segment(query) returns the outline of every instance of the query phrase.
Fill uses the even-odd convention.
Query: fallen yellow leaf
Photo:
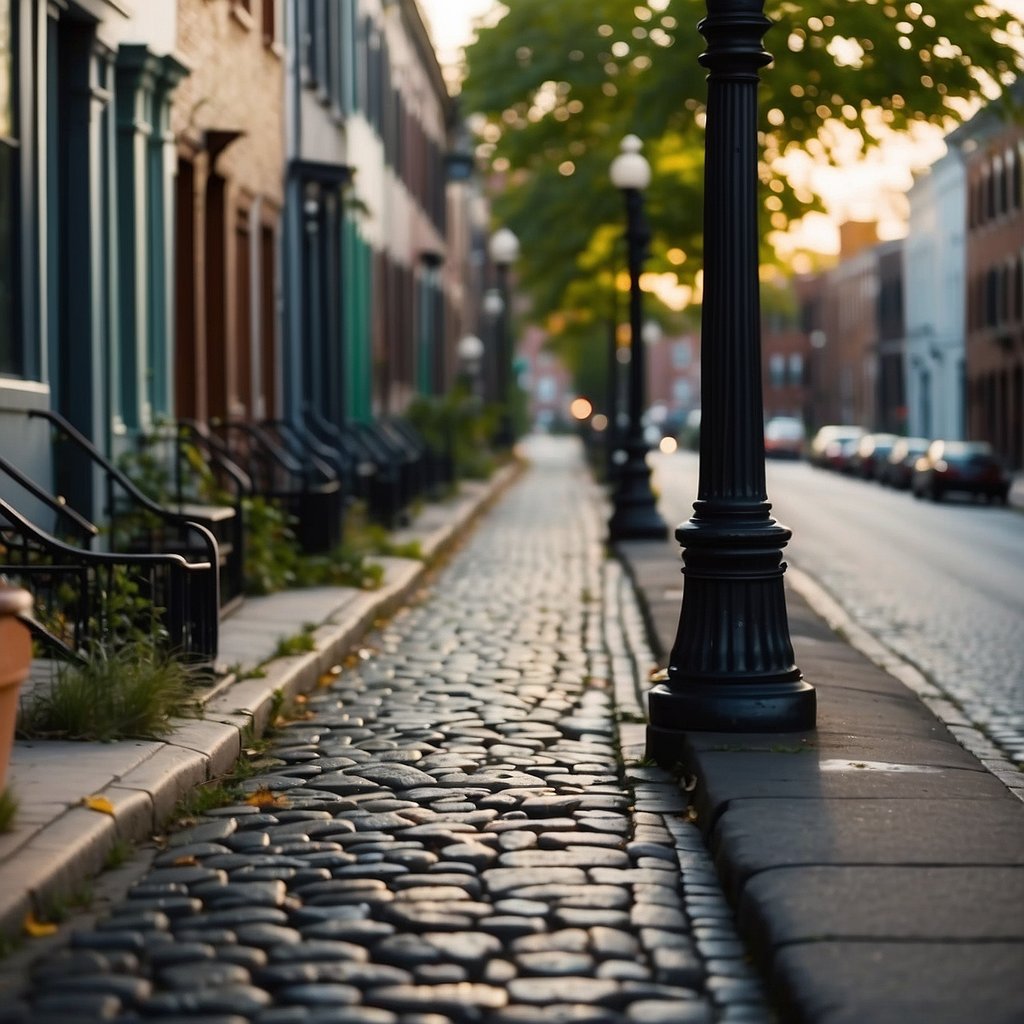
[[[108,798],[97,795],[82,798],[82,804],[89,809],[114,816],[114,807],[112,803]]]
[[[258,807],[262,807],[285,808],[289,806],[287,799],[281,796],[274,795],[274,792],[268,789],[258,789],[245,798],[244,803]]]
[[[56,924],[38,921],[31,910],[26,915],[23,921],[23,930],[25,934],[31,937],[43,937],[55,934],[59,928]]]

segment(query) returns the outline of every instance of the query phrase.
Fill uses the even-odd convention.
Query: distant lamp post
[[[501,409],[496,441],[501,446],[510,446],[514,439],[510,403],[510,379],[511,357],[509,318],[509,270],[518,258],[520,250],[519,240],[511,230],[503,227],[492,235],[489,242],[489,256],[495,267],[497,280],[497,293],[502,302],[496,317],[496,390]]]
[[[608,526],[610,540],[663,539],[668,536],[668,527],[657,511],[655,498],[650,485],[650,469],[646,461],[648,447],[644,438],[642,422],[645,386],[642,299],[640,276],[650,238],[643,210],[642,190],[649,184],[651,175],[650,165],[641,153],[642,143],[635,135],[628,135],[622,140],[620,153],[612,162],[610,172],[612,184],[624,193],[627,221],[626,235],[630,284],[630,347],[628,405],[628,424],[624,439],[625,461],[617,470],[612,513]]]
[[[692,518],[674,531],[684,550],[684,589],[678,630],[664,680],[649,693],[648,754],[661,763],[679,760],[687,731],[768,732],[810,730],[815,724],[815,693],[795,664],[786,611],[782,550],[792,534],[771,518],[765,482],[760,344],[757,206],[757,70],[772,59],[762,50],[761,37],[770,24],[763,14],[763,0],[707,0],[708,17],[698,25],[708,44],[699,61],[709,70],[706,115],[704,224],[705,275],[702,320],[702,410],[699,489]]]
[[[484,343],[477,335],[467,334],[460,339],[457,346],[457,355],[468,383],[470,393],[474,396],[478,395],[479,380],[482,361],[485,349]]]

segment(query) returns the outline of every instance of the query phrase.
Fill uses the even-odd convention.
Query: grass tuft
[[[62,666],[52,686],[32,693],[22,705],[17,733],[25,738],[107,742],[128,738],[157,738],[171,732],[171,717],[189,713],[190,675],[185,665],[139,641],[113,649],[98,645],[92,648],[84,665]]]

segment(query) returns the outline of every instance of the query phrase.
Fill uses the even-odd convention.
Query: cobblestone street
[[[273,766],[244,784],[255,802],[217,809],[171,840],[109,917],[86,929],[69,928],[70,942],[34,964],[28,991],[0,1011],[1,1024],[158,1019],[165,1024],[438,1024],[482,1021],[496,1024],[771,1021],[759,982],[749,966],[698,830],[687,818],[684,798],[668,774],[620,756],[618,724],[633,713],[614,704],[623,671],[642,677],[652,662],[636,627],[637,609],[617,563],[606,561],[600,498],[571,442],[540,438],[530,448],[531,467],[480,524],[414,604],[367,638],[358,662],[308,699],[311,716],[276,731],[268,751]]]

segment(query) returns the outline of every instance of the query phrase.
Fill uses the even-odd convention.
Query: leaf
[[[22,927],[25,934],[34,938],[49,936],[55,934],[58,930],[58,925],[51,923],[38,921],[32,911],[29,911],[24,918]]]
[[[112,802],[106,797],[99,795],[91,795],[93,796],[84,797],[81,802],[86,808],[113,816],[115,812]]]
[[[290,804],[285,797],[276,795],[272,790],[261,788],[255,791],[245,798],[245,803],[254,806],[262,808],[266,807],[275,808],[287,808]]]
[[[195,866],[199,863],[197,859],[194,855],[183,855],[173,860],[173,866],[179,867],[190,866]]]

